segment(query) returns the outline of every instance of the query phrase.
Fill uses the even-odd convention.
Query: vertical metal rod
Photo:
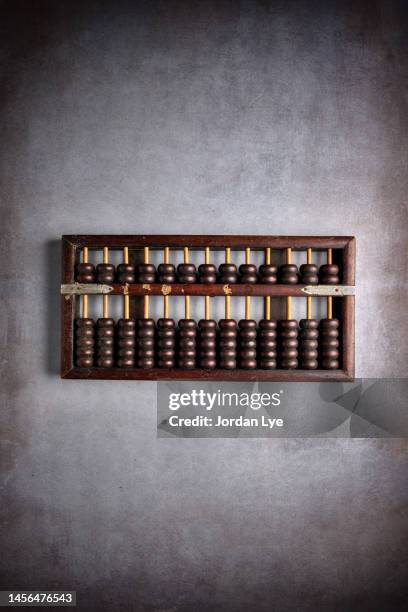
[[[311,319],[312,307],[312,298],[313,297],[309,296],[306,299],[306,317],[307,319]],[[307,252],[307,264],[311,264],[312,262],[312,249],[308,247]]]
[[[333,316],[333,306],[332,297],[328,295],[327,300],[327,318],[332,320]],[[330,247],[327,251],[327,264],[332,264],[332,250]]]
[[[210,319],[210,296],[205,296],[205,319],[208,320]],[[209,247],[205,247],[205,263],[207,266],[210,262],[210,249]]]
[[[167,319],[169,315],[169,296],[164,294],[163,299],[163,316],[166,320]],[[164,250],[164,263],[167,264],[169,263],[169,247],[165,247]]]
[[[287,296],[286,301],[286,319],[291,321],[292,317],[292,298],[291,296]],[[287,264],[291,264],[292,260],[292,250],[289,246],[287,249],[286,247],[286,262]]]
[[[266,296],[264,300],[264,317],[266,320],[270,320],[271,314],[271,298],[270,296]],[[270,265],[271,261],[271,248],[267,247],[265,250],[265,263],[266,265]]]
[[[82,302],[82,314],[83,318],[88,318],[88,308],[89,304],[88,299],[88,295],[83,295]],[[89,254],[88,247],[84,247],[83,250],[83,263],[88,263]]]
[[[231,296],[226,294],[225,299],[225,319],[230,319],[231,317]],[[231,249],[230,247],[226,247],[225,252],[225,256],[226,262],[227,264],[231,263]]]
[[[251,299],[250,296],[245,296],[245,319],[248,320],[250,319]],[[248,266],[250,263],[251,256],[250,249],[251,248],[246,248],[245,251],[245,262]]]
[[[185,296],[185,319],[190,319],[190,296]],[[184,247],[184,263],[189,263],[189,249],[188,247]]]
[[[130,317],[130,304],[129,295],[124,295],[123,312],[123,318],[125,319],[129,319]],[[123,250],[123,259],[125,264],[129,264],[129,250],[127,246],[125,246]]]
[[[148,319],[149,317],[149,296],[145,294],[143,301],[143,315],[144,319]],[[149,247],[144,247],[144,264],[148,264],[149,262]]]
[[[108,318],[109,314],[108,313],[108,295],[103,295],[103,318]],[[108,263],[108,247],[103,247],[103,263],[106,264]]]

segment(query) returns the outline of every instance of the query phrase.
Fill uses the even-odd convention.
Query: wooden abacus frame
[[[351,381],[354,377],[355,326],[355,300],[354,296],[355,274],[355,237],[285,236],[138,235],[64,235],[62,239],[62,268],[61,307],[62,339],[61,377],[71,379],[152,380],[164,379],[246,381]],[[108,368],[95,367],[83,368],[74,366],[74,325],[79,295],[114,295],[145,296],[153,295],[194,296],[263,296],[280,297],[284,296],[305,297],[309,295],[334,297],[334,310],[341,321],[340,342],[341,346],[340,369],[330,370],[272,369],[234,370],[212,369],[164,369],[156,367],[149,369],[134,368],[130,369],[116,367]],[[244,250],[248,248],[260,250],[265,248],[303,250],[310,248],[317,251],[333,249],[333,262],[342,265],[342,285],[331,286],[327,285],[308,286],[303,284],[289,285],[241,284],[187,284],[175,283],[170,285],[137,283],[133,284],[111,283],[108,287],[97,283],[82,285],[75,282],[75,267],[79,260],[81,250],[85,247],[102,251],[105,246],[111,249],[122,249],[126,246],[131,250],[144,248],[161,249],[167,247],[181,249],[187,247],[204,251],[207,246],[218,251],[229,247],[233,250]]]

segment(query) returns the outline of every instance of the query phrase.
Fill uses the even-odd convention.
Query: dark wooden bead
[[[319,332],[318,330],[319,322],[312,319],[302,319],[299,323],[300,330],[299,333],[299,352],[300,368],[309,370],[318,368],[318,338]]]
[[[334,264],[325,264],[320,267],[319,274],[319,279],[321,284],[332,285],[339,284],[340,280],[339,275],[339,267]]]
[[[166,284],[171,284],[176,282],[176,270],[174,264],[169,264],[161,263],[158,267],[158,282]]]
[[[122,263],[117,266],[117,278],[119,283],[128,283],[130,284],[135,283],[136,278],[135,269],[135,265]]]
[[[264,264],[260,266],[259,271],[259,282],[263,284],[277,284],[277,266]]]
[[[279,268],[279,279],[280,283],[285,284],[298,284],[298,269],[296,265],[292,264],[282,264]]]
[[[304,264],[300,266],[300,281],[302,284],[313,285],[317,285],[319,282],[318,271],[318,267],[314,264]]]
[[[258,355],[259,367],[262,369],[276,369],[277,365],[277,325],[276,321],[263,319],[259,322],[258,337]]]
[[[242,264],[239,268],[240,279],[240,283],[245,284],[254,284],[258,282],[257,267],[251,264]]]
[[[176,331],[175,320],[168,318],[162,318],[157,321],[157,341],[158,351],[157,349],[158,365],[159,368],[175,368],[176,346]]]
[[[339,321],[336,319],[321,319],[319,327],[319,354],[320,366],[324,369],[339,369],[339,342],[338,338],[339,334]]]
[[[113,283],[115,279],[115,265],[108,263],[99,263],[96,268],[96,281],[99,283]]]
[[[212,284],[217,282],[216,266],[212,264],[201,264],[198,269],[200,283],[205,283]]]
[[[197,282],[197,273],[195,264],[185,263],[181,263],[183,264],[179,264],[177,269],[178,279],[180,283],[188,283],[193,284]]]
[[[238,328],[239,328],[238,335],[238,346],[239,348],[238,353],[239,367],[245,369],[255,369],[257,366],[257,324],[255,320],[250,320],[244,319],[239,321]]]
[[[136,322],[132,319],[119,319],[117,327],[118,344],[117,359],[117,366],[123,368],[131,368],[135,367],[135,357],[136,335]]]
[[[212,369],[216,368],[217,362],[217,321],[204,319],[199,321],[198,325],[199,331],[199,364],[201,368],[208,369]]]
[[[114,367],[114,347],[115,325],[114,320],[110,318],[101,318],[97,320],[96,329],[96,355],[97,359],[96,362],[98,367]]]
[[[219,321],[219,364],[221,369],[235,369],[237,366],[237,324],[235,320],[229,319],[223,319]]]
[[[137,282],[146,284],[155,283],[156,279],[156,267],[152,264],[148,264],[142,263],[137,265]]]
[[[181,319],[178,324],[179,328],[178,335],[178,366],[182,369],[194,369],[196,366],[196,343],[197,329],[196,322],[191,319]]]
[[[281,368],[286,369],[296,369],[298,366],[298,325],[296,320],[280,320],[278,328],[279,332],[278,336],[279,346],[279,363]]]
[[[225,284],[234,284],[238,282],[238,275],[237,268],[234,264],[228,263],[224,263],[219,266],[219,282]]]
[[[75,351],[75,360],[77,367],[81,367],[88,368],[94,366],[94,321],[89,318],[76,318]]]
[[[155,363],[155,336],[156,328],[154,319],[147,318],[149,319],[137,319],[137,366],[144,369],[154,368]]]
[[[79,263],[76,267],[76,278],[77,282],[84,283],[94,283],[96,278],[94,265],[90,263]]]

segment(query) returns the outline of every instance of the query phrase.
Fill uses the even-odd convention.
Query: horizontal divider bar
[[[248,381],[289,381],[300,382],[341,381],[346,382],[354,379],[346,370],[284,370],[280,369],[270,370],[257,369],[253,370],[225,370],[217,369],[213,370],[195,369],[190,370],[153,368],[149,369],[101,368],[96,367],[90,368],[79,368],[75,367],[62,374],[62,378],[77,379],[104,379],[127,380],[169,380],[173,379],[188,380]]]
[[[355,288],[351,286],[339,285],[288,285],[278,284],[274,285],[256,284],[182,284],[178,283],[170,284],[157,283],[153,284],[98,284],[73,283],[61,285],[61,295],[87,295],[98,294],[143,296],[147,295],[158,296],[162,295],[183,296],[268,296],[276,297],[285,296],[303,297],[310,296],[326,296],[341,297],[354,294]]]
[[[312,248],[316,250],[329,248],[342,249],[354,238],[350,236],[284,236],[220,235],[105,235],[65,235],[61,237],[76,247],[82,247],[86,246],[91,249],[100,249],[104,246],[110,248],[121,249],[125,246],[132,248],[141,248],[147,246],[151,248],[179,248],[188,247],[192,249],[203,249],[207,247],[222,249],[228,247],[242,250],[246,248],[261,249],[268,247],[278,249],[282,249],[290,247],[294,250]]]

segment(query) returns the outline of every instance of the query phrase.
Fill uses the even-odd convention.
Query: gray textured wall
[[[3,588],[77,588],[83,610],[316,610],[383,610],[402,607],[406,577],[406,445],[404,441],[346,440],[156,440],[155,383],[64,381],[58,379],[58,328],[59,236],[63,233],[212,233],[355,234],[358,240],[357,374],[361,376],[407,376],[406,290],[407,286],[407,4],[401,1],[128,2],[10,1],[0,1],[1,83],[1,385],[2,497],[1,584]]]

